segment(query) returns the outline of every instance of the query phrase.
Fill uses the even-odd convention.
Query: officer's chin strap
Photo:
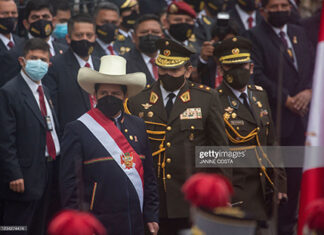
[[[274,170],[274,167],[272,163],[265,152],[263,150],[262,146],[261,146],[258,134],[258,128],[253,129],[248,135],[244,136],[240,135],[235,129],[228,121],[228,120],[224,118],[224,121],[227,126],[233,131],[236,136],[240,138],[239,140],[238,140],[232,136],[226,128],[225,127],[225,131],[229,139],[232,143],[237,144],[246,143],[255,138],[257,142],[257,146],[253,145],[251,146],[243,147],[239,148],[232,148],[230,149],[237,150],[243,150],[254,149],[256,154],[257,159],[261,169],[268,181],[274,189],[276,187],[268,174],[266,170],[266,167],[262,164],[262,160],[257,150],[257,147],[260,149],[263,157],[270,165]]]

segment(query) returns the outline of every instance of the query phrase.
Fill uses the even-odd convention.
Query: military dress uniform
[[[248,85],[245,91],[236,90],[229,85],[233,83],[233,78],[229,75],[225,75],[222,83],[217,89],[222,105],[222,113],[230,146],[238,146],[233,149],[247,150],[248,155],[257,167],[243,168],[233,168],[232,173],[232,182],[234,190],[234,195],[232,199],[232,203],[238,203],[242,210],[246,212],[258,220],[265,221],[271,217],[274,204],[275,192],[286,192],[286,186],[285,175],[283,169],[274,167],[273,156],[267,156],[262,146],[271,146],[276,145],[273,122],[266,92],[260,86]],[[224,64],[233,64],[250,63],[250,58],[249,50],[250,43],[245,39],[238,37],[223,41],[216,49],[220,62]],[[240,99],[240,95],[234,93],[246,94],[247,103]]]
[[[189,218],[189,204],[185,202],[184,197],[181,191],[181,187],[187,178],[195,171],[194,166],[194,146],[216,145],[223,146],[228,144],[224,130],[224,124],[219,110],[220,104],[219,98],[217,92],[209,87],[185,81],[184,85],[179,90],[168,118],[161,91],[162,87],[159,81],[149,85],[139,94],[129,99],[125,104],[125,111],[143,118],[147,126],[147,130],[153,155],[154,164],[158,180],[160,197],[160,218],[164,219]],[[182,66],[188,61],[192,51],[173,41],[166,39],[158,40],[158,46],[160,53],[156,61],[156,65],[166,68]]]

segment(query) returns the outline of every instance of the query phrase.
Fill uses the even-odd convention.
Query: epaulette
[[[142,93],[144,91],[150,90],[151,89],[151,85],[149,84],[147,84],[143,90],[142,89]]]
[[[211,93],[213,89],[208,86],[204,85],[191,82],[190,81],[189,86],[194,89],[195,89],[209,93]]]
[[[261,86],[255,85],[248,85],[248,88],[251,89],[259,91],[263,91],[263,88]]]

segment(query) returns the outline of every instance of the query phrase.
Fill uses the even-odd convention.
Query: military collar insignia
[[[232,106],[232,108],[237,110],[239,106],[239,102],[235,99],[229,96],[228,97],[229,102],[231,108]]]
[[[149,109],[152,105],[153,104],[146,103],[145,104],[141,104],[145,110]]]
[[[180,100],[181,99],[183,103],[186,103],[190,101],[191,99],[189,90],[187,91],[186,91],[180,96]]]
[[[155,92],[151,91],[149,102],[150,104],[154,104],[158,101],[159,97],[158,96]]]

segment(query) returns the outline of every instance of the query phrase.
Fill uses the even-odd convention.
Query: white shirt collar
[[[250,15],[246,12],[240,8],[238,4],[236,4],[235,7],[245,27],[248,26],[248,18],[251,17],[253,18],[253,25],[255,25],[256,21],[256,11],[252,11],[254,12]],[[246,29],[248,29],[247,27]]]
[[[248,98],[248,91],[247,86],[243,92],[242,92],[233,88],[225,83],[227,87],[229,87],[233,93],[237,98],[238,99],[241,101],[242,101],[242,98],[239,96],[243,93],[245,93],[247,96]]]
[[[150,62],[151,57],[150,57],[145,54],[141,52],[142,57],[144,61],[147,65],[151,63]]]
[[[170,93],[174,93],[175,95],[174,99],[173,97],[173,103],[175,99],[180,91],[180,89],[176,90],[177,91],[170,92],[166,90],[165,89],[160,83],[161,94],[163,99],[163,102],[165,106],[168,100],[168,96]]]
[[[10,32],[10,39],[9,39],[4,35],[0,33],[0,40],[2,40],[2,41],[7,48],[10,49],[7,44],[11,41],[15,44],[15,42],[14,42],[12,34]]]
[[[119,33],[120,33],[127,38],[127,37],[131,37],[132,39],[132,34],[133,30],[132,29],[127,32],[121,29],[119,29]]]
[[[104,49],[107,49],[110,44],[112,47],[113,43],[114,42],[112,42],[108,44],[104,42],[98,38],[96,40],[100,46]]]
[[[40,80],[40,84],[38,84],[30,79],[27,75],[22,69],[20,73],[23,78],[27,84],[28,86],[31,90],[33,94],[36,93],[39,86],[43,84],[42,83]]]
[[[83,60],[83,59],[74,52],[73,53],[77,60],[79,64],[80,68],[85,67],[85,64],[88,63],[90,64],[90,68],[94,69],[94,67],[92,61],[91,54],[89,57],[88,61]]]

